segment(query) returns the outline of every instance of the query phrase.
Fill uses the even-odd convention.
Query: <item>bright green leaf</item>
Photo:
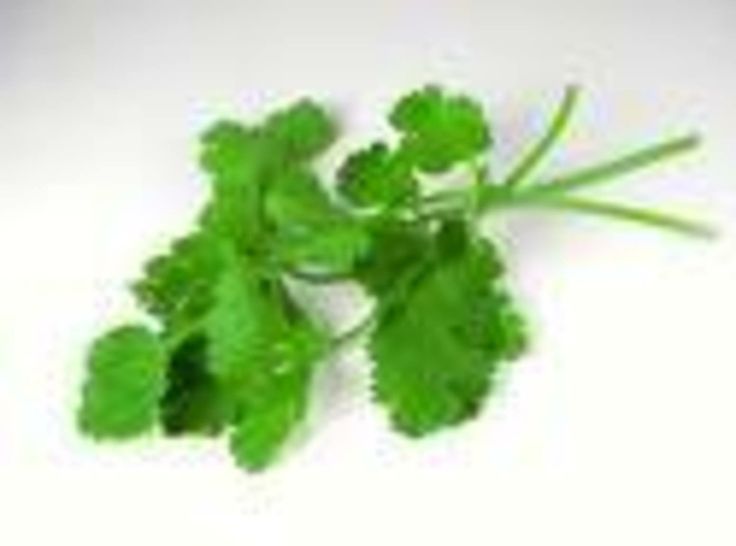
[[[332,272],[348,271],[365,251],[367,240],[363,227],[345,211],[340,209],[331,201],[314,174],[304,169],[294,169],[284,172],[276,179],[265,200],[266,212],[275,229],[274,249],[282,261],[290,266],[307,269],[315,267]]]
[[[392,152],[384,143],[377,143],[348,157],[338,174],[340,182],[339,189],[343,196],[352,203],[362,207],[373,207],[377,206],[388,207],[410,203],[414,203],[418,197],[418,184],[412,172],[413,165],[406,154]]]
[[[216,291],[217,302],[208,321],[209,363],[213,373],[231,389],[236,399],[238,419],[232,441],[232,450],[239,463],[251,469],[261,469],[275,458],[293,431],[303,420],[306,410],[306,399],[314,367],[323,353],[326,342],[325,334],[300,312],[279,283],[260,277],[246,266],[242,267],[230,267],[223,275]]]
[[[97,439],[124,439],[139,435],[151,429],[156,425],[159,413],[159,404],[166,387],[165,353],[157,337],[144,327],[136,326],[125,326],[109,332],[94,343],[89,359],[88,377],[83,390],[82,404],[78,416],[78,423],[84,433]]]
[[[327,149],[336,137],[337,130],[330,116],[322,106],[310,99],[303,99],[272,115],[265,122],[263,131],[265,136],[278,152],[290,160],[309,160]]]
[[[480,105],[468,97],[450,95],[437,86],[428,86],[402,98],[390,114],[390,123],[402,133],[402,148],[412,159],[419,170],[428,173],[440,173],[448,170],[460,163],[471,160],[485,151],[491,143],[491,137]]]
[[[383,312],[371,341],[371,353],[375,359],[374,386],[377,400],[387,407],[395,428],[411,436],[421,436],[464,421],[472,417],[480,410],[493,382],[494,375],[501,361],[517,356],[526,339],[523,324],[500,283],[501,269],[491,245],[473,239],[460,224],[447,224],[439,234],[434,246],[434,257],[399,301],[392,302]]]
[[[143,277],[133,285],[133,290],[140,304],[149,312],[160,319],[171,332],[186,327],[200,318],[208,310],[212,300],[212,288],[220,272],[221,266],[221,256],[216,242],[207,232],[199,231],[175,241],[167,253],[152,259],[146,264]]]
[[[310,392],[315,364],[323,354],[325,342],[323,335],[309,324],[303,322],[292,331],[284,342],[284,350],[273,371],[259,389],[255,389],[242,399],[241,417],[237,424],[231,439],[231,451],[239,464],[252,470],[261,470],[273,463],[277,458],[297,427],[304,422],[308,408],[308,399]]]

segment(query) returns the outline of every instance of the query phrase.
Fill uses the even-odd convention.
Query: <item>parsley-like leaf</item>
[[[323,333],[292,302],[283,286],[269,278],[262,278],[246,266],[241,268],[233,262],[220,279],[216,292],[216,303],[208,320],[209,360],[212,373],[231,388],[235,394],[238,416],[232,446],[233,451],[239,463],[251,469],[262,468],[274,459],[294,428],[302,421],[306,410],[306,396],[311,383],[312,372],[326,343]]]
[[[123,439],[139,435],[151,429],[156,425],[159,413],[159,404],[166,387],[165,353],[157,337],[142,326],[124,326],[109,332],[94,343],[89,359],[89,376],[84,387],[82,405],[79,411],[78,420],[81,429],[90,436],[101,439]]]
[[[212,299],[212,288],[221,270],[221,261],[217,246],[208,233],[199,231],[175,241],[168,253],[154,258],[146,264],[143,277],[133,284],[133,290],[140,304],[149,312],[160,319],[170,331],[184,327],[199,319],[210,306]]]
[[[339,190],[345,198],[356,205],[363,207],[372,207],[379,206],[388,207],[415,202],[418,196],[418,183],[412,172],[412,163],[407,155],[391,151],[384,143],[376,143],[368,148],[355,153],[348,158],[338,173],[340,183]]]
[[[448,95],[437,86],[428,86],[401,99],[390,114],[391,124],[402,133],[402,147],[420,170],[429,173],[440,173],[448,170],[462,162],[471,160],[486,150],[491,142],[490,134],[480,105],[468,97]]]
[[[297,427],[304,422],[308,409],[308,401],[315,367],[325,348],[325,340],[322,333],[311,324],[303,321],[294,325],[288,337],[281,341],[280,355],[270,363],[269,372],[259,383],[242,396],[241,403],[241,415],[231,439],[231,450],[239,464],[252,470],[264,469],[275,461]]]
[[[306,268],[315,267],[329,271],[347,271],[365,251],[367,240],[362,226],[345,211],[338,208],[331,201],[314,174],[304,169],[292,169],[278,174],[265,200],[266,213],[276,229],[273,250],[283,262],[291,266]]]
[[[466,420],[478,412],[492,384],[493,375],[501,361],[518,355],[525,339],[523,326],[500,282],[501,267],[493,249],[488,243],[473,239],[464,225],[451,223],[441,229],[434,244],[432,259],[402,298],[385,309],[371,340],[371,352],[376,362],[374,382],[377,399],[387,407],[396,428],[409,435],[420,436]]]
[[[422,226],[415,223],[393,219],[379,218],[365,227],[369,237],[368,249],[355,266],[353,277],[373,295],[377,297],[389,293],[395,293],[400,280],[425,259],[431,248],[431,234]]]
[[[310,99],[303,99],[270,116],[265,122],[263,132],[265,136],[278,153],[282,154],[287,160],[310,160],[328,148],[336,138],[337,130],[328,112],[320,105]]]
[[[204,169],[210,174],[213,198],[202,216],[203,228],[211,233],[214,237],[233,240],[244,251],[254,252],[258,250],[263,242],[263,220],[261,210],[261,197],[270,172],[272,168],[272,155],[255,130],[246,128],[238,123],[227,121],[222,121],[215,124],[203,134],[200,161]]]

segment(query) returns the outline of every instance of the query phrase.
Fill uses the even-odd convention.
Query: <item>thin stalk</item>
[[[338,352],[345,348],[368,332],[374,325],[376,320],[376,314],[372,310],[368,315],[358,322],[357,324],[333,339],[331,344],[330,351],[332,353]]]
[[[163,335],[163,343],[168,353],[172,353],[177,349],[194,334],[201,331],[204,325],[204,320],[194,320],[184,326],[174,329],[174,335]]]
[[[612,180],[694,150],[700,145],[700,138],[696,135],[687,135],[649,146],[627,154],[617,159],[582,169],[553,179],[545,183],[526,190],[537,195],[560,194],[595,186]]]
[[[587,214],[632,222],[670,231],[684,235],[708,239],[716,236],[715,230],[706,224],[671,214],[627,205],[573,197],[535,198],[520,198],[506,205],[510,205],[536,207]]]
[[[293,269],[288,271],[288,274],[296,279],[317,284],[323,284],[337,282],[352,279],[350,272],[315,272]]]
[[[550,152],[559,141],[568,127],[578,102],[580,91],[577,86],[570,86],[566,88],[564,96],[546,131],[537,142],[522,158],[518,164],[505,179],[504,184],[508,187],[514,187],[528,179],[530,174]]]

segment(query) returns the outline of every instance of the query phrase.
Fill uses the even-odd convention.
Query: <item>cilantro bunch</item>
[[[582,196],[581,191],[694,149],[699,142],[695,135],[672,139],[581,170],[554,177],[537,176],[537,168],[565,132],[578,99],[578,89],[569,88],[547,131],[503,177],[492,176],[487,161],[495,138],[478,102],[431,85],[401,97],[388,116],[397,138],[373,143],[348,156],[336,174],[336,184],[324,184],[313,164],[333,143],[339,131],[328,111],[311,100],[301,100],[252,125],[228,120],[215,123],[201,138],[201,164],[209,179],[210,197],[191,232],[174,242],[168,251],[148,262],[132,292],[154,321],[120,326],[93,342],[78,420],[82,432],[96,439],[126,440],[158,428],[168,435],[227,435],[235,461],[247,469],[260,470],[274,462],[308,411],[314,373],[347,343],[364,341],[372,358],[373,393],[397,431],[413,437],[425,436],[470,420],[480,412],[503,363],[520,357],[529,345],[528,327],[506,284],[503,259],[492,240],[479,232],[478,220],[510,207],[552,209],[615,218],[697,236],[710,235],[708,227],[675,216]],[[376,301],[371,314],[357,324],[335,334],[312,310],[303,308],[294,293],[302,283],[321,284],[349,280],[359,283]],[[466,183],[433,192],[426,190],[433,178],[450,174]]]

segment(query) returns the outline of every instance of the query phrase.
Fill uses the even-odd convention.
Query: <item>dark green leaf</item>
[[[203,335],[195,335],[181,343],[174,351],[170,358],[168,368],[168,387],[162,401],[162,420],[165,432],[173,436],[187,434],[218,435],[231,421],[234,413],[232,394],[209,370],[207,364],[207,342]]]

